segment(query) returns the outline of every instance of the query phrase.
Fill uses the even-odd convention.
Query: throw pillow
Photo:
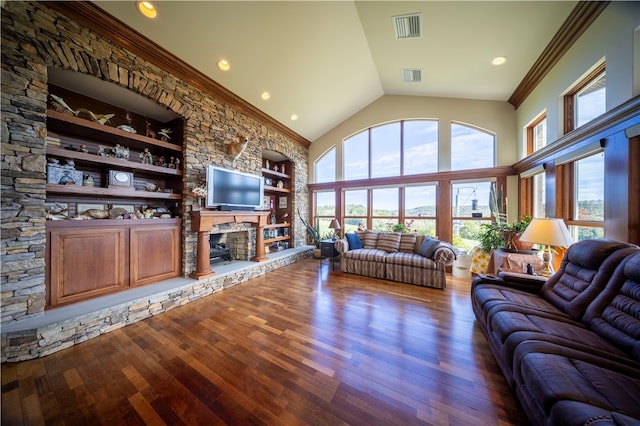
[[[346,233],[345,236],[349,245],[349,249],[351,250],[360,249],[364,247],[364,246],[358,235],[354,233]]]
[[[386,232],[379,235],[376,249],[383,250],[390,253],[398,252],[399,247],[400,243],[401,234],[397,232]]]
[[[432,238],[425,238],[417,252],[419,254],[427,258],[432,258],[433,255],[440,242],[439,240]]]
[[[361,239],[364,246],[364,248],[371,249],[375,249],[379,234],[379,233],[375,231],[368,230],[363,233],[365,234],[359,234],[361,235]]]
[[[417,238],[416,234],[412,233],[402,233],[401,236],[399,250],[400,252],[413,253],[415,252],[415,247]]]

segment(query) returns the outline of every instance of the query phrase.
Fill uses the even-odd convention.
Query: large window
[[[571,231],[575,240],[581,240],[591,238],[604,238],[604,153],[599,153],[579,160],[574,163],[573,169],[574,173],[573,216],[571,223]]]
[[[461,170],[485,168],[495,167],[495,135],[466,125],[456,123],[452,123],[451,128],[451,170]]]
[[[369,177],[369,131],[368,130],[359,133],[344,140],[343,145],[343,157],[344,161],[343,172],[343,176],[344,180],[350,180],[365,179]]]
[[[586,77],[569,90],[564,97],[565,133],[583,125],[606,112],[606,78],[605,65],[604,63],[599,66]]]
[[[407,229],[422,235],[436,236],[436,196],[437,186],[433,183],[432,185],[410,186],[404,188],[404,224]]]
[[[438,172],[438,122],[431,120],[412,120],[410,121],[404,121],[403,134],[403,175],[411,175]]]
[[[491,218],[490,197],[491,181],[467,181],[461,182],[453,183],[451,187],[452,192],[453,232],[453,242],[454,246],[467,249],[469,250],[479,243],[476,239],[481,223],[487,223]]]
[[[327,237],[331,232],[329,225],[332,219],[334,219],[336,215],[335,206],[335,191],[329,191],[325,192],[316,192],[316,209],[315,213],[316,221],[316,226],[320,233],[321,237]]]
[[[345,216],[344,219],[344,233],[349,232],[353,232],[360,227],[368,228],[368,191],[365,189],[361,189],[357,190],[348,190],[344,191]]]
[[[537,118],[526,128],[527,146],[527,156],[538,150],[544,147],[547,143],[546,139],[547,131],[547,125],[546,114],[543,114]]]
[[[371,128],[371,139],[370,143],[371,149],[371,178],[396,176],[400,176],[400,155],[401,151],[400,130],[400,122],[396,122]]]
[[[315,162],[314,175],[316,183],[333,182],[336,180],[336,148],[334,147],[329,150],[321,157]]]
[[[546,218],[546,184],[545,180],[547,175],[544,172],[533,175],[533,212],[532,216],[538,218]]]
[[[393,225],[398,223],[399,212],[398,207],[399,203],[398,188],[377,188],[372,190],[372,229],[380,231],[388,231]]]
[[[433,120],[407,120],[389,123],[367,129],[343,140],[343,174],[344,180],[353,180],[375,178],[393,177],[438,172],[438,122]]]

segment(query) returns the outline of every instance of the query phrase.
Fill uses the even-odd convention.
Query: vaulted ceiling
[[[96,5],[275,120],[311,142],[381,96],[387,94],[509,101],[525,77],[576,6],[576,1],[406,1],[230,1],[156,1],[158,16],[151,20],[137,12],[135,1],[94,1]],[[418,38],[397,39],[392,17],[416,13],[419,17],[421,33]],[[404,82],[402,69],[420,70],[421,82]],[[223,57],[229,61],[231,69],[222,72],[215,64]],[[496,66],[490,62],[499,55],[509,58],[504,65]],[[268,101],[261,98],[263,91],[270,94]],[[298,120],[290,120],[294,113]]]

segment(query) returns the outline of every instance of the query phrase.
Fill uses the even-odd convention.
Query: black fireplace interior
[[[225,243],[220,242],[222,238],[223,234],[210,234],[210,262],[213,263],[224,261],[228,261],[232,260],[230,250]]]

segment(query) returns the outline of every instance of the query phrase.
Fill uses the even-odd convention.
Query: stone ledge
[[[1,336],[1,362],[17,362],[42,357],[130,324],[153,316],[262,275],[311,256],[313,247],[307,246],[270,254],[267,261],[258,263],[238,261],[214,266],[217,274],[207,279],[197,280],[186,278],[177,278],[80,303],[47,311],[43,315],[3,326]]]

